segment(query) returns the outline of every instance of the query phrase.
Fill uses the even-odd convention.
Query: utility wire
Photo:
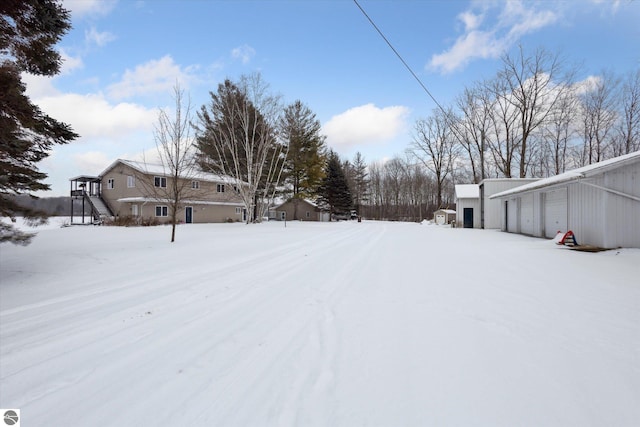
[[[442,105],[438,102],[425,85],[393,46],[387,38],[365,11],[358,2],[358,0],[353,0],[356,5],[386,43],[419,84],[422,88],[442,112],[444,120],[449,123],[453,132],[457,135],[459,141],[463,141],[466,139],[463,134],[458,128],[458,125],[449,112],[446,111]]]
[[[434,102],[447,118],[448,114],[439,102],[438,102],[425,85],[416,74],[399,53],[393,46],[387,38],[383,33],[358,2],[357,0],[353,0],[356,5],[374,28],[387,44],[394,53],[415,79],[427,94]]]

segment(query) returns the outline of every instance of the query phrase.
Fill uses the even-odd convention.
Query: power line
[[[356,5],[386,43],[419,84],[422,88],[444,114],[446,118],[447,114],[448,115],[444,108],[440,104],[431,93],[425,85],[416,74],[403,58],[400,54],[393,46],[387,38],[383,33],[358,2],[357,0],[353,0]]]

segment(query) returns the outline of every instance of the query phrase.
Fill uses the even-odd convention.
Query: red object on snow
[[[562,237],[558,244],[561,244],[569,246],[575,246],[578,244],[574,234],[571,230],[568,230]]]

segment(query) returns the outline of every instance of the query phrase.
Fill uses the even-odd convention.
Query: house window
[[[135,188],[135,176],[133,176],[129,175],[128,177],[127,175],[127,187],[130,188]]]
[[[107,184],[107,189],[114,189],[114,186],[115,180],[111,178],[112,179],[108,179]]]
[[[310,218],[310,213],[308,210],[306,213],[306,218]]]
[[[132,206],[131,204],[131,214],[133,217],[137,217],[139,214],[139,207],[137,204],[133,204]]]
[[[242,213],[243,208],[241,207],[237,207],[236,206],[235,211],[237,215],[241,215]]]
[[[234,192],[239,193],[240,193],[240,189],[236,186],[235,185],[233,186]]]
[[[194,189],[199,189],[199,181],[191,181],[191,188]]]
[[[156,177],[158,176],[154,177],[154,186],[157,187],[162,188],[166,188],[167,186],[167,181],[166,177]]]
[[[158,217],[167,217],[168,215],[168,207],[166,206],[156,206],[155,209],[155,216]]]
[[[225,185],[223,184],[217,184],[217,192],[220,193],[224,193],[225,191]]]

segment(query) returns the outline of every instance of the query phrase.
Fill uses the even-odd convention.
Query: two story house
[[[82,176],[71,179],[71,196],[76,197],[85,197],[91,210],[91,215],[96,219],[107,217],[130,217],[141,220],[151,220],[162,223],[169,221],[169,208],[170,192],[173,177],[160,165],[117,159],[97,177]],[[179,184],[183,189],[181,206],[178,215],[179,221],[187,223],[203,223],[241,221],[246,220],[246,212],[237,189],[231,178],[198,171],[194,171],[187,176],[179,177]]]

